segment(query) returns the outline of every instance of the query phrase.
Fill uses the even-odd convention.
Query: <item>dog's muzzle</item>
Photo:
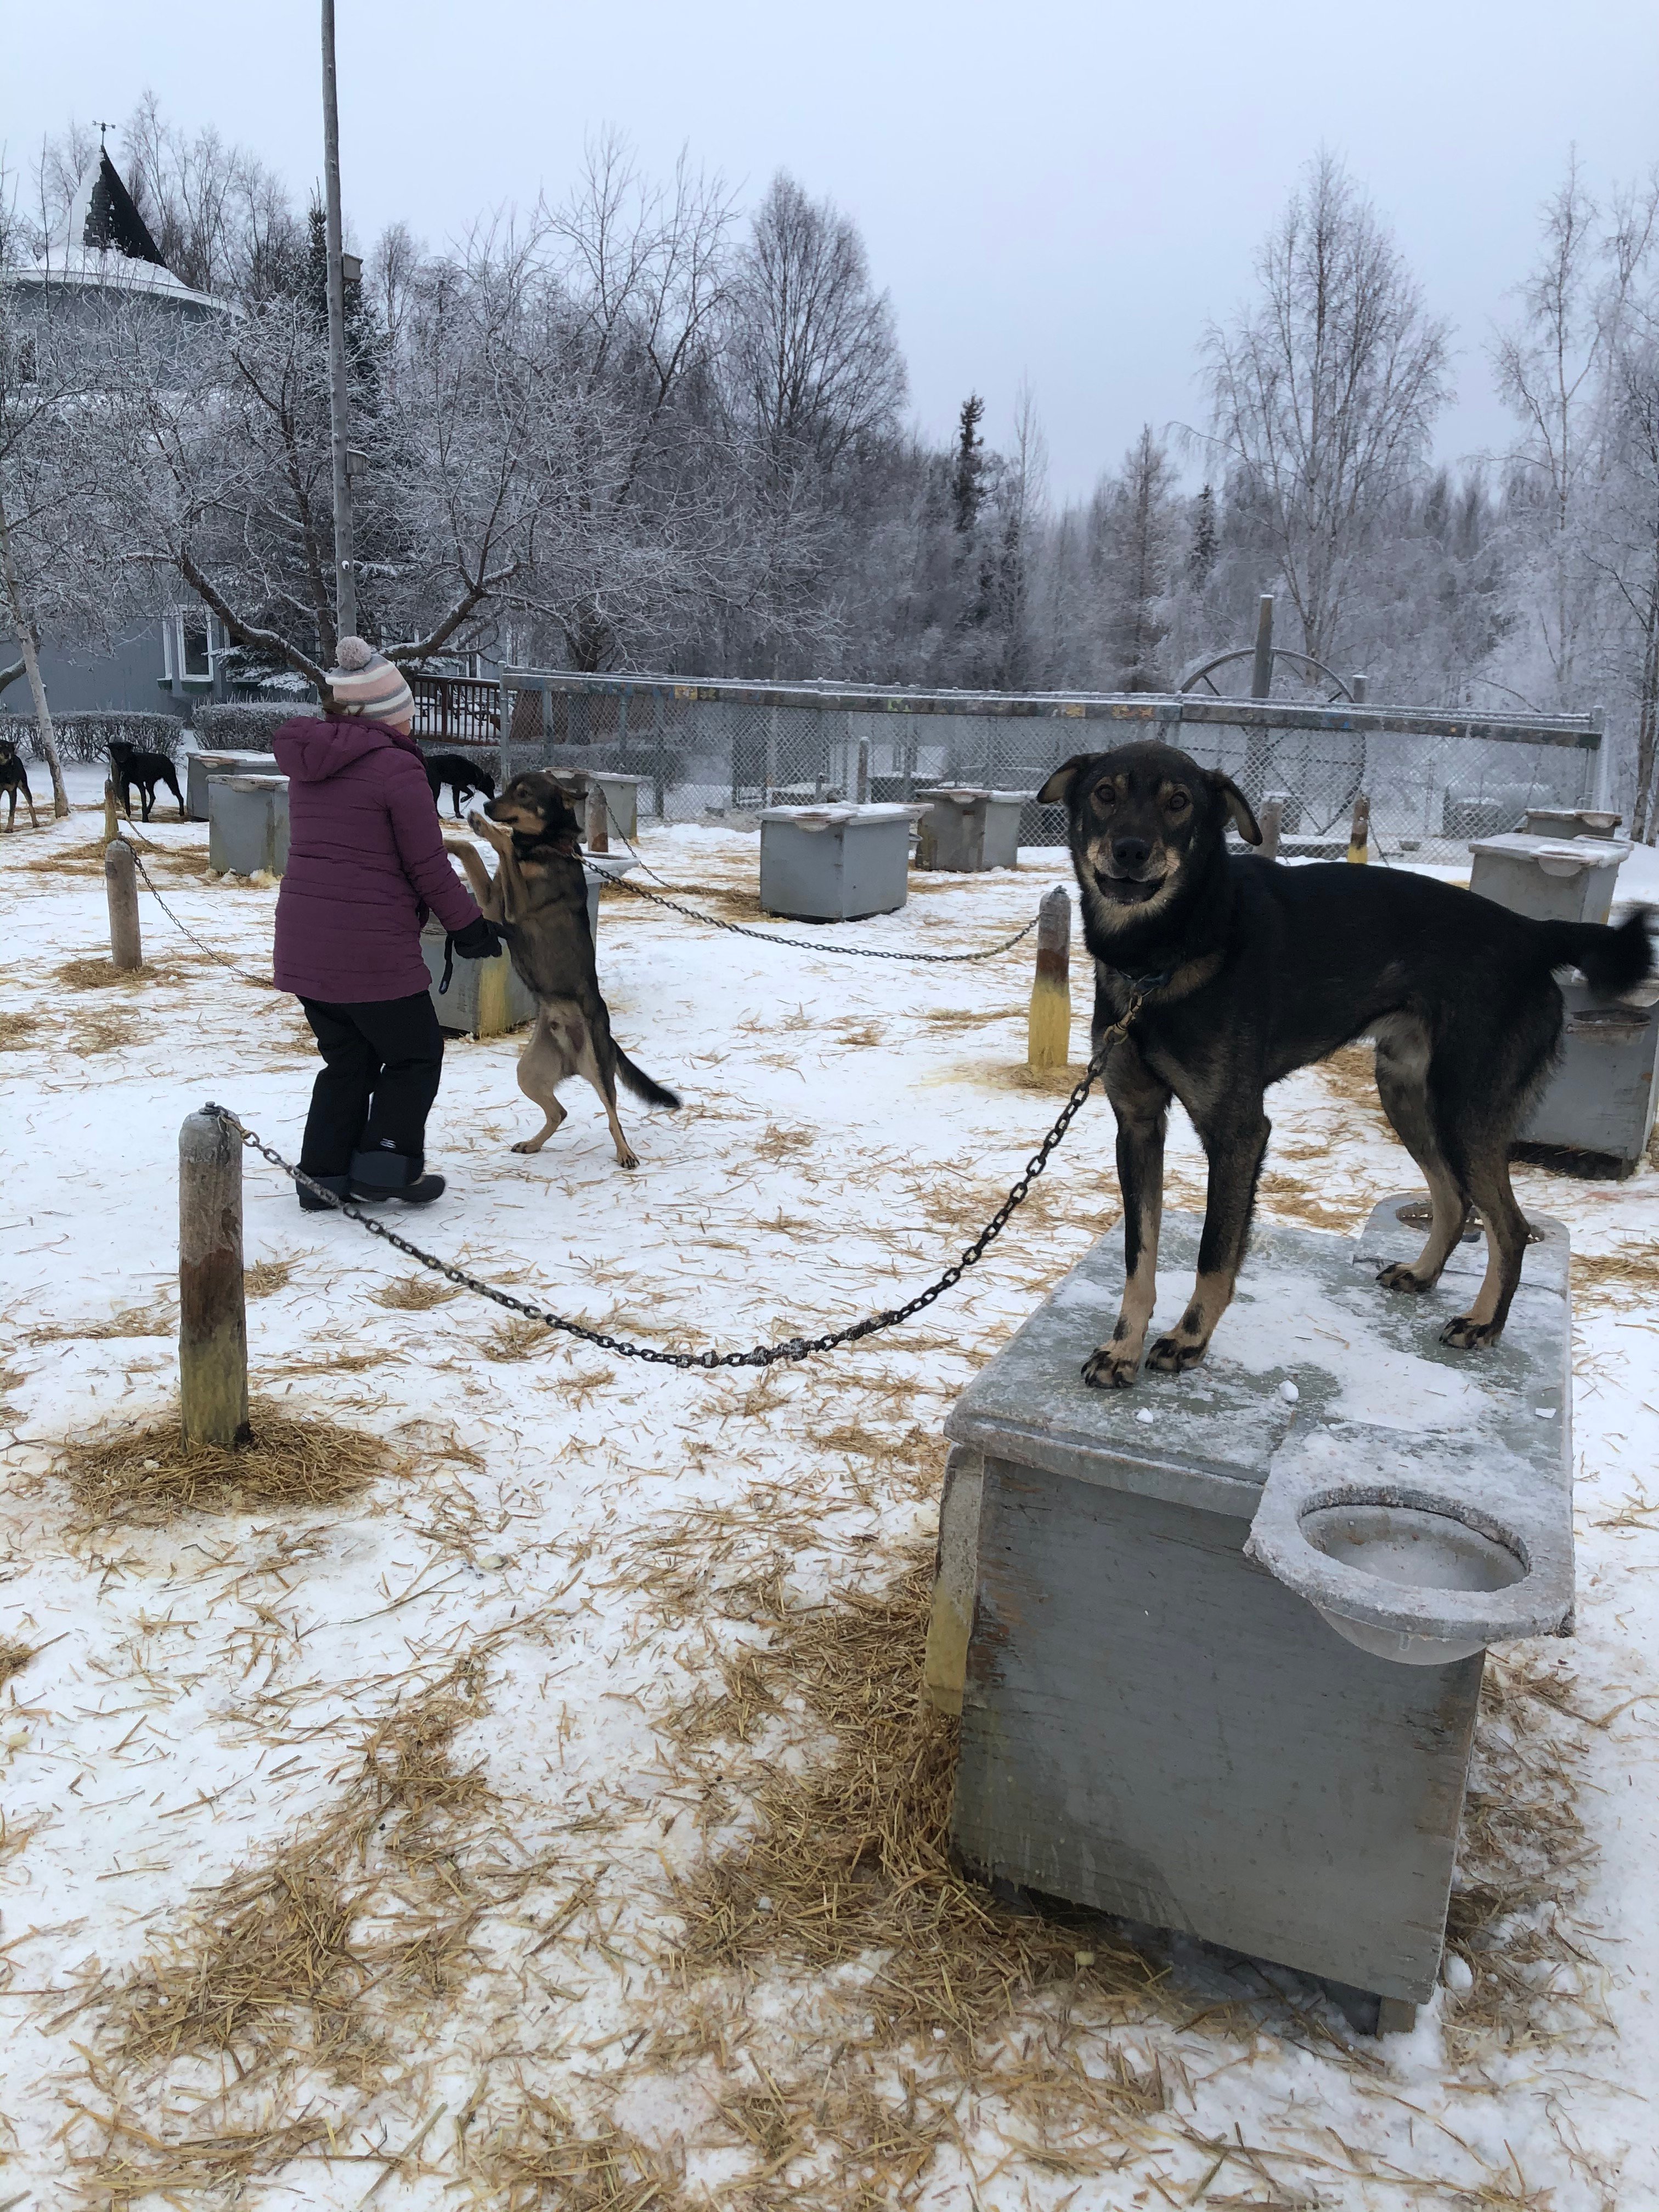
[[[1168,872],[1152,878],[1142,878],[1116,876],[1095,865],[1091,870],[1097,888],[1103,898],[1109,903],[1132,905],[1147,902],[1164,887],[1168,878]]]

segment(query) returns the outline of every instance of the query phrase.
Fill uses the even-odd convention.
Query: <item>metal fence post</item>
[[[654,769],[653,792],[656,815],[659,823],[665,823],[665,807],[667,767],[665,733],[665,695],[659,687],[654,693],[653,734],[654,738]]]
[[[228,1449],[249,1438],[246,1336],[243,1268],[241,1145],[218,1115],[201,1111],[185,1118],[179,1135],[179,1361],[181,1417],[185,1442]]]
[[[1258,825],[1261,832],[1261,842],[1255,850],[1257,857],[1271,860],[1279,858],[1285,801],[1282,794],[1275,793],[1268,796],[1262,804],[1258,818]]]
[[[497,782],[499,790],[504,790],[511,780],[510,763],[510,738],[514,696],[509,688],[507,669],[501,669],[499,687],[499,726]]]
[[[1364,864],[1368,861],[1369,829],[1370,805],[1369,799],[1363,792],[1354,799],[1346,858],[1350,863]]]
[[[856,802],[860,805],[868,803],[870,793],[870,739],[867,735],[858,738],[857,742],[855,795]]]
[[[142,937],[134,854],[125,841],[118,836],[106,847],[105,869],[112,965],[118,970],[133,973],[143,966]]]

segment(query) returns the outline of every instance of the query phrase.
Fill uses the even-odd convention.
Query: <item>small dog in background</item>
[[[544,1112],[544,1126],[537,1134],[512,1146],[517,1152],[537,1153],[563,1121],[566,1109],[557,1101],[556,1086],[573,1074],[580,1074],[599,1093],[620,1166],[630,1170],[639,1164],[617,1115],[617,1079],[647,1103],[677,1109],[680,1097],[640,1071],[611,1036],[608,1009],[599,988],[578,820],[568,794],[550,774],[535,770],[515,778],[483,814],[471,812],[468,823],[499,854],[499,866],[493,879],[475,847],[455,842],[446,847],[462,864],[484,916],[503,924],[513,966],[538,1002],[536,1024],[517,1066],[519,1087]]]
[[[441,807],[441,789],[449,787],[454,818],[460,820],[463,799],[477,793],[490,800],[495,796],[493,777],[467,757],[453,752],[425,755],[424,767],[435,805]]]
[[[29,810],[32,827],[39,829],[39,823],[25,768],[10,739],[0,738],[0,793],[5,793],[9,804],[7,830],[9,834],[14,830],[17,800],[20,791]]]
[[[158,785],[170,791],[178,805],[179,820],[186,819],[185,804],[175,778],[173,764],[165,755],[142,750],[125,741],[112,740],[107,748],[112,768],[112,781],[127,818],[131,819],[131,794],[134,786],[139,790],[143,822],[149,823]]]

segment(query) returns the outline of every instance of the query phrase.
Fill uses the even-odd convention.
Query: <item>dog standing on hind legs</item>
[[[1096,963],[1095,1043],[1135,1007],[1130,1030],[1111,1045],[1103,1080],[1117,1120],[1116,1158],[1124,1208],[1126,1285],[1117,1325],[1082,1370],[1093,1387],[1126,1389],[1137,1380],[1154,1309],[1165,1128],[1172,1099],[1185,1108],[1207,1155],[1208,1190],[1194,1290],[1179,1323],[1145,1352],[1152,1370],[1176,1374],[1198,1363],[1234,1293],[1271,1127],[1263,1103],[1267,1087],[1363,1035],[1376,1038],[1378,1096],[1393,1128],[1424,1173],[1433,1204],[1430,1235],[1417,1260],[1385,1267],[1377,1279],[1389,1291],[1424,1293],[1436,1285],[1475,1205],[1486,1223],[1488,1267],[1472,1305],[1440,1332],[1447,1346],[1471,1351],[1498,1341],[1520,1280],[1528,1230],[1510,1186],[1509,1149],[1559,1045],[1564,1010],[1553,969],[1576,965],[1598,994],[1614,997],[1645,980],[1653,964],[1644,914],[1613,927],[1530,921],[1471,892],[1408,872],[1334,864],[1291,867],[1226,850],[1228,819],[1249,845],[1261,841],[1249,804],[1230,779],[1168,746],[1147,742],[1066,762],[1038,793],[1042,803],[1065,805],[1087,945]]]
[[[568,795],[550,775],[534,770],[516,778],[468,823],[498,854],[498,871],[492,879],[475,847],[457,842],[447,848],[461,862],[485,917],[502,924],[514,967],[538,1001],[537,1022],[517,1066],[519,1087],[544,1111],[544,1127],[534,1136],[512,1146],[519,1153],[538,1152],[566,1118],[556,1086],[574,1073],[591,1083],[604,1105],[618,1164],[631,1170],[639,1162],[621,1126],[617,1107],[617,1079],[646,1103],[676,1109],[680,1098],[640,1071],[612,1038],[607,1006],[599,990],[580,849],[580,826]]]

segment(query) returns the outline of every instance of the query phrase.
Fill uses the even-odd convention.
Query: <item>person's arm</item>
[[[450,933],[459,933],[481,919],[479,908],[456,873],[444,848],[437,808],[420,761],[395,750],[385,755],[386,805],[401,867],[421,899]]]

